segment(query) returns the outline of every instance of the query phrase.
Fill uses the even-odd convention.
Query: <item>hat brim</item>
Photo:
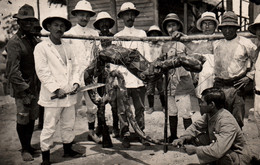
[[[149,35],[153,32],[158,32],[162,37],[163,33],[161,31],[157,30],[151,30],[147,32],[147,36],[151,36]]]
[[[136,16],[137,17],[140,13],[141,12],[136,9],[125,9],[127,10],[123,10],[119,12],[117,16],[120,18],[121,18],[121,16],[124,12],[129,11],[134,11]]]
[[[168,33],[166,27],[167,23],[171,21],[173,21],[178,22],[181,26],[179,30],[181,32],[183,32],[183,27],[184,27],[183,23],[179,20],[178,19],[168,18],[169,19],[165,19],[162,24],[163,28],[163,30],[168,36]]]
[[[96,13],[94,11],[88,10],[83,10],[75,9],[71,11],[71,14],[74,16],[76,16],[76,14],[78,11],[89,12],[91,17],[93,17]]]
[[[43,28],[47,31],[49,31],[47,27],[47,24],[50,24],[53,20],[57,19],[62,20],[65,24],[66,28],[65,31],[68,31],[72,26],[71,22],[64,18],[60,17],[49,17],[45,19],[44,19],[42,23]]]
[[[201,24],[203,21],[210,20],[215,22],[216,24],[216,30],[218,28],[218,24],[219,24],[218,20],[214,18],[210,18],[206,17],[208,18],[201,18],[198,20],[196,25],[198,30],[202,31]]]
[[[109,18],[101,18],[103,19],[96,20],[93,24],[93,25],[96,29],[100,30],[99,25],[100,21],[103,20],[109,20],[110,24],[109,29],[110,29],[114,26],[115,22],[113,19]]]
[[[19,14],[15,14],[14,13],[13,18],[22,19],[33,19],[38,20],[36,17],[32,16],[20,16]]]
[[[221,30],[221,28],[227,26],[231,26],[239,28],[242,27],[240,25],[233,23],[223,23],[225,24],[220,24],[218,27],[219,30]]]
[[[249,26],[248,28],[249,32],[250,32],[255,35],[256,35],[256,27],[257,25],[260,26],[260,23],[254,23],[250,25]]]

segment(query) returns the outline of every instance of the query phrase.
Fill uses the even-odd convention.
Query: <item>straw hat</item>
[[[66,27],[66,30],[64,31],[68,31],[72,26],[71,22],[67,19],[65,18],[63,17],[65,16],[56,15],[55,16],[47,17],[47,18],[43,20],[42,25],[45,30],[49,31],[47,27],[47,24],[49,24],[54,20],[58,19],[63,21]]]
[[[101,30],[99,28],[99,24],[101,20],[108,20],[110,22],[110,26],[109,29],[113,27],[115,23],[115,22],[112,18],[109,13],[105,12],[101,12],[97,14],[97,17],[94,23],[93,24],[93,25],[96,29]]]
[[[183,31],[183,27],[184,27],[183,23],[179,18],[177,14],[173,13],[169,13],[163,21],[162,24],[163,29],[165,33],[167,33],[166,26],[169,21],[175,21],[179,23],[180,25],[180,30],[178,31],[182,32]]]
[[[38,20],[34,15],[34,11],[33,7],[27,4],[23,5],[18,11],[18,13],[13,15],[14,18],[21,19],[33,19]]]
[[[122,4],[120,8],[120,10],[118,14],[118,17],[121,18],[121,14],[126,11],[134,11],[136,16],[138,16],[140,12],[136,9],[135,5],[131,2],[126,2]]]
[[[163,34],[159,27],[155,25],[154,25],[150,27],[147,33],[148,36],[150,36],[150,33],[154,31],[158,32],[161,36]]]
[[[82,0],[78,2],[75,7],[71,12],[71,13],[74,17],[77,11],[84,11],[89,12],[91,17],[92,17],[96,14],[93,10],[91,5],[88,1],[84,0]]]
[[[238,23],[238,18],[236,14],[232,11],[227,11],[227,13],[226,11],[222,17],[221,22],[221,23],[218,27],[218,29],[220,29],[225,26],[233,26],[239,28],[240,28],[240,25]]]
[[[260,15],[259,13],[255,20],[253,24],[249,25],[248,29],[251,33],[255,35],[256,33],[256,26],[258,25],[259,27],[260,23]]]
[[[216,27],[217,27],[219,23],[217,19],[216,20],[216,16],[215,13],[211,12],[205,12],[200,16],[202,17],[198,20],[196,25],[198,30],[202,31],[201,25],[203,21],[208,20],[214,21],[216,23]]]

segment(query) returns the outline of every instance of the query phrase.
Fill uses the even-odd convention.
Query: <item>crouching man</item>
[[[64,153],[63,157],[79,157],[83,155],[71,149],[74,136],[75,113],[75,106],[77,99],[75,94],[79,87],[79,78],[77,62],[69,43],[64,42],[61,38],[66,30],[67,32],[71,27],[71,23],[66,19],[59,16],[53,16],[45,19],[42,24],[45,30],[49,31],[50,35],[48,39],[38,44],[35,48],[34,52],[36,72],[41,82],[40,98],[38,103],[45,108],[43,129],[40,136],[40,142],[42,153],[43,164],[46,165],[50,164],[50,149],[53,142],[53,136],[56,130],[57,123],[60,119],[60,125],[61,137],[63,144]],[[54,96],[58,97],[55,100],[50,98]]]
[[[206,89],[202,92],[202,97],[199,104],[202,117],[191,125],[188,128],[180,138],[173,141],[173,146],[182,146],[185,142],[184,149],[189,155],[197,154],[199,160],[201,164],[208,164],[235,165],[233,164],[241,165],[245,165],[250,163],[250,157],[246,145],[245,139],[241,130],[236,120],[231,113],[227,110],[223,108],[225,104],[225,95],[223,91],[218,88],[214,87]]]

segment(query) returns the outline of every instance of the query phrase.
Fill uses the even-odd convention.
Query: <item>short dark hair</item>
[[[204,96],[204,100],[209,104],[212,102],[214,102],[217,109],[219,109],[224,108],[225,104],[225,94],[221,89],[216,87],[211,87],[213,88],[209,88],[205,89],[202,93],[202,96]]]

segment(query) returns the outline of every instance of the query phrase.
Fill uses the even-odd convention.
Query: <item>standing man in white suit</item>
[[[36,46],[34,51],[35,65],[36,72],[41,82],[40,98],[38,103],[45,108],[44,121],[43,129],[40,136],[40,142],[42,153],[43,165],[50,164],[50,149],[53,142],[53,136],[55,132],[58,121],[60,121],[60,125],[61,137],[63,144],[64,153],[63,157],[78,157],[82,155],[72,149],[72,142],[75,136],[74,134],[75,114],[75,106],[77,99],[76,93],[80,85],[80,81],[78,71],[78,64],[70,44],[60,39],[66,30],[67,32],[71,27],[70,21],[60,16],[53,16],[45,19],[42,24],[44,29],[50,32],[50,36],[47,40],[43,41]],[[54,96],[58,96],[55,100],[50,98]]]
[[[141,130],[145,130],[144,111],[144,103],[146,90],[143,82],[131,73],[123,66],[113,65],[111,63],[111,70],[117,69],[123,74],[126,84],[127,91],[129,98],[132,98],[135,111],[135,118]],[[118,17],[123,20],[124,24],[124,29],[115,34],[115,36],[127,36],[138,37],[142,38],[147,36],[144,30],[134,28],[135,19],[140,13],[132,2],[126,2],[122,4],[122,5],[118,14]],[[144,57],[146,53],[149,49],[149,45],[141,41],[117,41],[113,43],[124,47],[126,48],[137,49]],[[120,128],[120,133],[123,139],[122,145],[126,148],[130,148],[130,143],[129,138],[130,134],[125,114],[118,109],[118,113],[121,118],[125,120],[125,122],[121,121]],[[149,143],[142,139],[139,139],[143,145],[149,145]]]
[[[91,28],[87,27],[91,17],[93,17],[95,14],[90,3],[88,1],[84,0],[80,0],[76,5],[74,9],[71,12],[72,15],[76,17],[77,23],[76,25],[69,30],[66,34],[80,35],[89,36],[99,36],[98,32],[95,30]],[[83,76],[85,69],[89,66],[91,62],[94,58],[97,50],[97,45],[99,45],[99,41],[89,40],[82,40],[72,39],[74,40],[70,40],[70,42],[73,46],[74,51],[79,63],[80,83],[80,85],[85,85]],[[101,143],[101,140],[96,134],[94,130],[95,128],[95,120],[97,112],[97,107],[94,105],[88,105],[85,110],[87,115],[88,125],[89,131],[88,138],[93,141],[97,143]],[[84,96],[85,100],[89,100],[88,92],[86,91],[78,94],[76,109],[80,108],[80,104],[83,96]]]

